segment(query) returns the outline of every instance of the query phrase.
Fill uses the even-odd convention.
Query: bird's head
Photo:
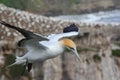
[[[64,39],[60,40],[60,41],[64,47],[73,52],[74,54],[75,52],[75,54],[79,60],[80,58],[77,51],[76,46],[76,44],[70,39]]]

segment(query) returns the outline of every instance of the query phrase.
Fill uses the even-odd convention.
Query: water
[[[93,23],[106,23],[110,24],[111,23],[116,24],[120,24],[120,10],[113,10],[111,11],[103,11],[105,12],[101,11],[96,13],[85,14],[81,15],[64,15],[53,17],[51,18],[55,20],[57,19],[57,20],[72,21],[78,22]]]

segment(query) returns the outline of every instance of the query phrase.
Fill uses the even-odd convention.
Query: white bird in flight
[[[73,24],[65,28],[64,27],[63,33],[57,34],[53,34],[48,36],[48,37],[40,35],[40,34],[33,33],[33,32],[22,29],[9,24],[3,21],[0,21],[1,24],[6,26],[6,27],[14,29],[21,33],[25,38],[19,41],[18,44],[19,47],[22,47],[27,49],[27,51],[25,55],[21,57],[16,57],[16,62],[9,66],[11,66],[19,64],[25,64],[25,68],[28,68],[28,71],[30,71],[32,67],[32,64],[36,62],[42,62],[48,59],[53,58],[63,53],[66,48],[73,52],[77,57],[79,60],[80,58],[77,51],[75,43],[70,39],[66,38],[69,37],[78,35],[79,31],[75,24]]]

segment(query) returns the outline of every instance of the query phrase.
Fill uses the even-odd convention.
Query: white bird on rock
[[[28,31],[11,25],[3,21],[0,21],[1,24],[6,26],[6,27],[14,29],[21,33],[25,38],[19,41],[18,44],[19,47],[22,47],[27,49],[27,53],[24,56],[20,57],[16,57],[16,62],[9,66],[11,66],[19,64],[25,64],[25,68],[28,68],[28,71],[30,71],[33,63],[38,62],[42,62],[46,60],[57,56],[63,53],[66,48],[73,52],[77,57],[79,60],[80,58],[77,51],[75,43],[70,39],[64,37],[67,37],[74,36],[78,35],[79,30],[75,24],[73,24],[65,28],[64,27],[63,33],[59,34],[54,34],[47,36],[49,37],[44,36]]]

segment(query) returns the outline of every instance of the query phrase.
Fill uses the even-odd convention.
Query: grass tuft
[[[120,49],[115,49],[117,50],[112,50],[112,55],[118,57],[120,57]]]
[[[96,53],[93,57],[94,62],[101,62],[101,57],[97,54]]]

